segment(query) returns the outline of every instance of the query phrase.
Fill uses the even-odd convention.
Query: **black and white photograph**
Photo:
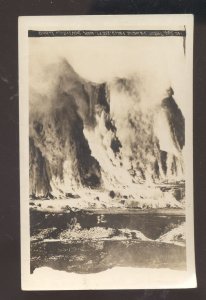
[[[193,15],[139,15],[103,16],[19,17],[19,28],[20,156],[21,228],[21,274],[23,290],[147,289],[182,288],[191,288],[196,286],[194,250],[193,201],[193,123]]]

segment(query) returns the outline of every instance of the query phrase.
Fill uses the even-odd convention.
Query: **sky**
[[[168,87],[172,86],[175,92],[174,97],[183,112],[186,108],[187,104],[187,82],[186,80],[187,76],[186,61],[183,46],[183,37],[94,37],[42,37],[40,38],[29,38],[29,44],[30,82],[37,87],[42,84],[41,76],[41,72],[47,64],[55,63],[61,57],[66,59],[80,76],[87,80],[98,83],[106,81],[108,82],[112,80],[116,77],[129,77],[135,74],[144,81],[144,87],[151,94],[157,95],[163,94]]]

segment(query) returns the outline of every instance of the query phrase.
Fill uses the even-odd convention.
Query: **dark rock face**
[[[35,107],[35,109],[30,111],[30,195],[33,197],[46,197],[52,194],[56,189],[58,193],[65,193],[61,186],[67,184],[68,191],[73,187],[87,186],[91,188],[99,187],[101,183],[101,176],[100,167],[97,161],[91,155],[91,151],[83,133],[83,118],[86,124],[90,122],[89,105],[90,98],[83,86],[80,79],[72,84],[70,88],[63,82],[62,78],[57,76],[57,82],[59,83],[54,90],[52,97],[54,99],[47,99],[41,94],[31,93],[31,97],[38,97],[42,102],[46,101],[51,102],[49,106],[43,109],[40,107]],[[71,82],[70,77],[77,80],[74,72],[68,69],[69,73],[68,82]],[[64,62],[63,68],[66,66]]]
[[[175,143],[178,148],[182,149],[185,144],[185,120],[183,115],[181,111],[178,106],[173,97],[167,97],[169,98],[165,98],[162,102],[162,106],[164,109],[166,113],[171,130],[172,135]]]
[[[104,161],[94,155],[95,143],[86,138],[85,130],[89,132],[97,132],[100,137],[102,155],[107,156],[112,168],[118,166],[128,173],[133,183],[140,183],[150,179],[155,182],[168,178],[169,167],[175,176],[178,172],[179,158],[174,156],[172,162],[172,166],[168,167],[168,153],[161,150],[157,136],[154,129],[154,117],[157,109],[144,111],[131,108],[127,113],[125,123],[126,129],[120,126],[111,111],[111,94],[114,89],[125,96],[126,101],[128,97],[133,97],[138,104],[140,99],[134,80],[117,79],[114,86],[105,83],[97,84],[86,81],[79,76],[65,60],[56,65],[50,66],[45,70],[53,80],[48,92],[39,90],[34,87],[30,89],[30,194],[32,198],[49,198],[65,196],[69,193],[74,193],[77,189],[82,187],[97,188],[104,187],[104,181],[101,174],[111,173],[105,168]],[[184,130],[184,118],[173,97],[163,99],[161,106],[165,113],[174,146],[180,153],[185,143]],[[113,175],[117,183],[120,170],[115,174],[107,174],[110,179]],[[127,130],[129,139],[121,134],[121,130]],[[105,135],[107,139],[107,144],[104,143]]]
[[[32,138],[31,137],[29,141],[30,143],[30,164],[29,168],[30,176],[30,195],[34,198],[41,196],[43,196],[47,197],[51,191],[51,188],[48,173],[47,171],[46,160],[42,155],[41,151],[36,147],[35,148],[34,142]]]
[[[174,144],[176,148],[180,153],[183,148],[185,144],[185,120],[183,115],[177,104],[172,96],[163,99],[161,106],[164,110],[167,118],[171,133],[171,136]],[[167,162],[168,156],[167,152],[163,151],[160,151],[162,167],[163,167],[164,174],[167,174],[168,169]],[[177,173],[178,163],[178,157],[174,155],[173,154],[171,165],[171,170],[173,174]]]

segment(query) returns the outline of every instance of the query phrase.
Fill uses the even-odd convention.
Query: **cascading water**
[[[115,78],[112,82],[97,84],[86,81],[77,74],[65,60],[57,64],[49,66],[44,72],[49,72],[48,85],[50,90],[35,90],[35,86],[30,89],[30,194],[32,198],[39,197],[59,197],[83,188],[107,190],[124,188],[129,189],[139,189],[142,184],[149,185],[166,181],[182,180],[184,172],[182,149],[184,145],[184,118],[173,97],[168,93],[164,100],[160,99],[159,104],[145,105],[152,95],[148,95],[143,82],[136,76],[129,78]]]

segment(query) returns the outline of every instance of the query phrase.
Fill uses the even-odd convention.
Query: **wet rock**
[[[68,193],[67,193],[64,195],[68,198],[71,198],[76,199],[80,198],[80,196],[76,194]]]
[[[113,190],[109,192],[109,196],[113,199],[115,196],[115,192]]]
[[[71,211],[71,209],[69,205],[65,205],[67,206],[63,206],[60,208],[64,211]]]

